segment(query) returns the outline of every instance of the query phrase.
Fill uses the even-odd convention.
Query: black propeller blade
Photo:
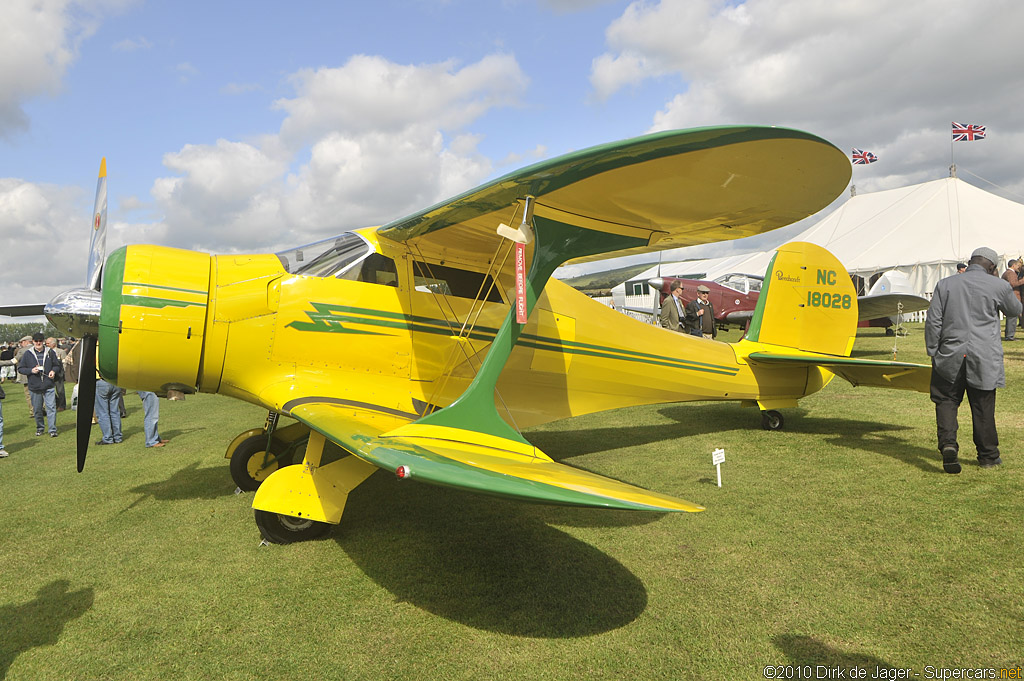
[[[83,472],[88,448],[92,435],[91,429],[94,410],[96,389],[96,338],[92,336],[84,336],[80,343],[81,355],[79,365],[78,402],[77,411],[77,466],[78,472]]]
[[[84,333],[81,342],[82,351],[79,376],[79,399],[76,429],[77,439],[77,468],[80,474],[83,470],[92,433],[91,429],[94,410],[97,378],[96,361],[97,336],[89,333]],[[93,215],[89,257],[87,267],[86,285],[94,291],[100,291],[102,270],[105,259],[105,245],[107,214],[107,178],[105,156],[101,161],[97,184]],[[99,312],[97,309],[96,318],[98,323]]]

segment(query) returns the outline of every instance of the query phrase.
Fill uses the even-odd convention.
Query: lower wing
[[[404,476],[432,484],[460,488],[485,494],[553,504],[620,509],[658,511],[701,511],[704,507],[555,462],[536,448],[458,428],[417,427],[404,418],[357,407],[324,403],[309,403],[291,409],[291,415],[358,457],[381,468],[395,472],[402,466]]]

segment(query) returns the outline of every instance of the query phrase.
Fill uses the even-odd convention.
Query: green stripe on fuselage
[[[317,312],[305,312],[311,321],[294,321],[286,325],[299,331],[375,335],[382,335],[378,332],[355,328],[351,325],[369,326],[450,336],[457,333],[447,322],[431,318],[377,310],[319,303],[310,303]],[[719,365],[618,348],[614,348],[522,333],[518,345],[529,348],[573,355],[587,356],[641,363],[732,376],[738,374],[738,367]],[[467,335],[472,340],[493,341],[497,332],[497,328],[477,327]]]
[[[133,286],[171,291],[194,294],[200,295],[206,298],[209,291],[195,290],[159,285],[134,282],[123,282],[123,286]]]
[[[171,299],[137,295],[123,295],[121,304],[142,307],[156,308],[177,307],[183,308],[191,306],[206,307],[206,303],[191,302]]]

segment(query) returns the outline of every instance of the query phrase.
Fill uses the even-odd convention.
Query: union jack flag
[[[855,148],[852,149],[852,164],[868,164],[878,161],[877,156],[872,153]]]
[[[986,135],[986,126],[969,124],[964,124],[952,122],[952,141],[972,141],[985,139]]]

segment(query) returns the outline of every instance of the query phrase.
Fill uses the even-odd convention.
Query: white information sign
[[[713,465],[715,465],[717,474],[717,486],[722,487],[721,476],[721,470],[720,466],[725,460],[725,450],[720,448],[713,451]]]

